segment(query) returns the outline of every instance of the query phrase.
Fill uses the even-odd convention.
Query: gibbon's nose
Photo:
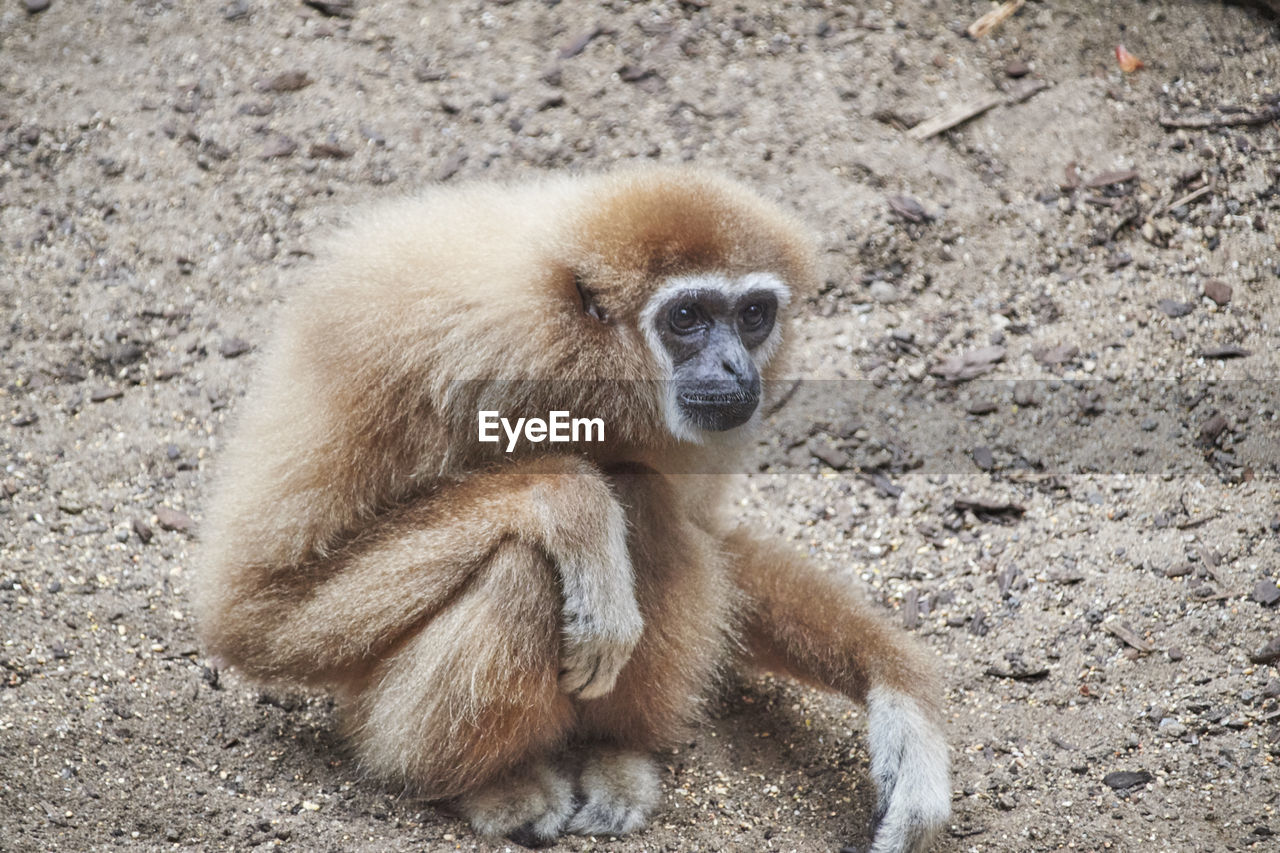
[[[728,384],[736,385],[738,393],[748,396],[758,396],[760,389],[760,379],[758,371],[748,355],[745,351],[723,359],[722,365]]]
[[[716,378],[724,381],[735,382],[745,389],[758,382],[758,373],[752,360],[746,349],[739,344],[728,348],[720,353],[720,370],[722,375]]]

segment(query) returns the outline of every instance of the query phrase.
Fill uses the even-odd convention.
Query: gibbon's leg
[[[590,751],[583,766],[579,780],[584,802],[568,822],[567,831],[581,835],[626,835],[644,826],[659,801],[661,789],[657,763],[648,755],[639,751],[598,746]]]
[[[436,798],[449,797],[480,834],[509,837],[533,847],[550,843],[559,836],[574,809],[572,782],[554,763],[575,721],[574,702],[559,688],[560,593],[555,572],[547,558],[531,546],[508,540],[499,545],[459,594],[389,656],[343,704],[343,718],[362,766],[381,776],[403,780],[411,788]]]
[[[201,627],[210,651],[256,677],[336,686],[361,679],[385,651],[417,628],[452,597],[501,542],[515,539],[547,555],[558,573],[562,599],[555,607],[563,622],[561,688],[587,699],[609,692],[644,627],[634,597],[634,579],[626,542],[626,521],[605,477],[589,463],[562,456],[511,465],[446,486],[371,520],[368,528],[333,553],[300,566],[215,566],[204,597]],[[499,595],[517,598],[527,593],[528,580],[517,576]]]
[[[938,705],[938,686],[929,666],[909,638],[888,627],[839,580],[824,575],[788,551],[737,532],[726,540],[735,577],[746,597],[742,637],[751,663],[824,688],[838,691],[867,704],[872,775],[878,789],[877,823],[870,853],[923,853],[950,813],[949,761]]]

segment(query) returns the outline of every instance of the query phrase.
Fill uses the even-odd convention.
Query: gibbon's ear
[[[602,324],[609,324],[610,320],[606,312],[597,302],[594,293],[587,287],[582,275],[574,272],[573,277],[575,286],[581,300],[583,312]]]

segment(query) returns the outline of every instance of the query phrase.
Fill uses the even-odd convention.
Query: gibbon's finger
[[[612,690],[635,645],[633,640],[620,641],[615,638],[593,634],[588,637],[567,641],[564,663],[560,671],[559,684],[562,691],[586,699],[597,698],[606,694]]]
[[[587,699],[598,698],[610,692],[640,639],[644,624],[631,587],[627,584],[623,589],[606,594],[594,593],[590,596],[579,594],[569,596],[564,615],[563,640],[563,659],[560,683],[562,691]],[[625,556],[625,542],[621,557],[630,575],[629,558]],[[562,578],[569,575],[562,567]]]
[[[580,696],[596,677],[599,671],[602,659],[598,656],[584,662],[581,668],[567,668],[561,671],[560,686],[563,692]]]

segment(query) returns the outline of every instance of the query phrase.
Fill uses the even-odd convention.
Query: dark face
[[[748,289],[741,293],[713,288],[693,288],[676,292],[655,310],[651,320],[657,341],[671,360],[674,402],[682,419],[701,430],[725,431],[746,423],[757,408],[761,394],[761,380],[755,361],[757,349],[768,340],[775,323],[778,306],[777,294],[768,289]]]

